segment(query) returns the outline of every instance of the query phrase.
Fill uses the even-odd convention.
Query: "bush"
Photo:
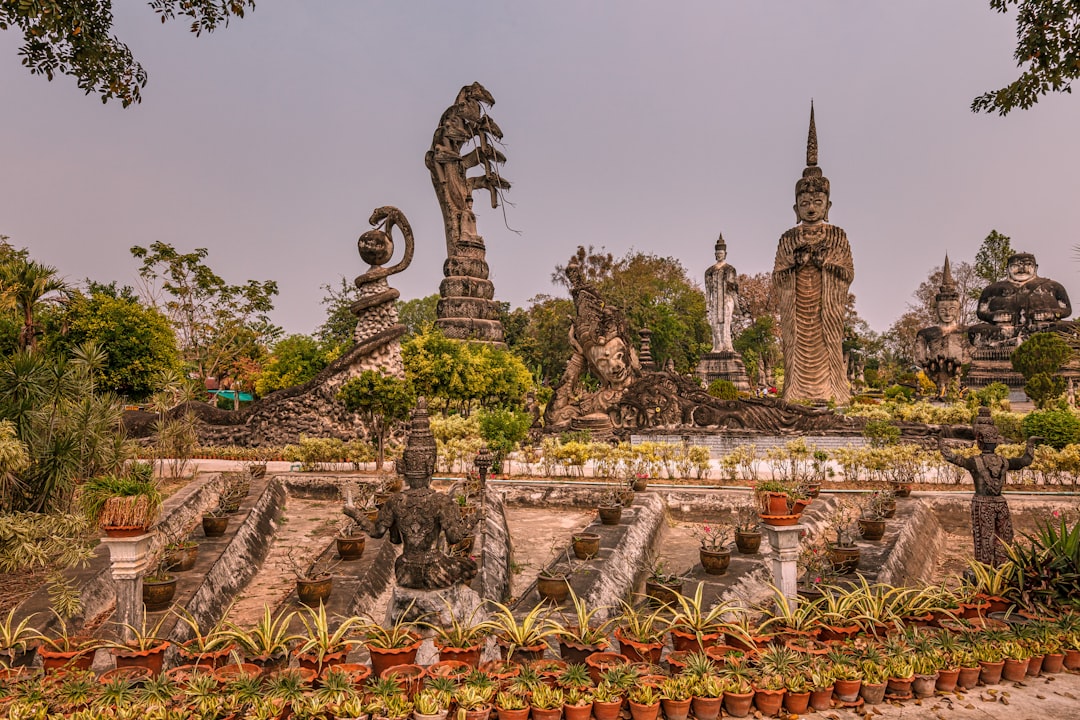
[[[505,409],[481,411],[479,418],[480,433],[493,455],[492,473],[502,472],[502,464],[507,455],[527,436],[532,420],[528,413]]]
[[[969,404],[993,408],[997,408],[1009,397],[1009,389],[1007,385],[999,382],[994,382],[981,389],[968,394]]]
[[[1023,420],[1021,426],[1025,437],[1038,436],[1044,437],[1049,445],[1060,450],[1069,444],[1080,443],[1080,417],[1068,410],[1062,409],[1032,411]]]
[[[863,435],[868,439],[873,447],[881,447],[894,444],[899,440],[901,433],[900,429],[894,425],[889,420],[877,419],[870,419],[866,424],[863,431]]]
[[[716,379],[708,386],[707,393],[711,396],[724,400],[734,400],[738,399],[738,392],[736,387],[731,381],[724,379]]]

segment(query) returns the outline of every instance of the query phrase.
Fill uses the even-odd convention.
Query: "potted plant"
[[[53,611],[57,624],[57,631],[51,635],[38,634],[35,639],[39,641],[38,655],[42,660],[43,669],[47,671],[64,668],[71,670],[89,670],[96,651],[101,645],[100,641],[93,638],[75,635],[70,632],[63,617]]]
[[[359,617],[353,616],[342,618],[335,629],[327,616],[324,604],[320,604],[316,607],[307,607],[300,615],[300,619],[304,626],[306,635],[300,638],[300,645],[294,649],[294,654],[300,667],[313,669],[319,674],[324,668],[343,663],[351,647],[359,643],[349,638],[349,634],[361,621]]]
[[[746,504],[738,509],[734,526],[735,532],[735,541],[737,549],[743,554],[756,554],[759,550],[761,541],[760,520],[753,504]]]
[[[570,619],[560,611],[561,621],[550,618],[547,621],[560,645],[560,656],[568,663],[584,663],[586,657],[593,653],[605,650],[610,646],[607,636],[609,630],[615,621],[615,617],[601,622],[594,620],[598,614],[607,614],[608,607],[588,608],[584,600],[578,597],[571,588],[569,595],[574,614]]]
[[[832,698],[834,693],[834,677],[828,662],[824,660],[818,660],[811,664],[809,677],[810,683],[810,692],[809,705],[819,712],[833,708]],[[853,695],[857,697],[857,687]]]
[[[435,632],[434,643],[439,652],[440,661],[456,660],[462,662],[475,669],[479,667],[483,644],[490,633],[489,628],[485,622],[476,620],[478,613],[483,612],[483,605],[476,606],[466,619],[455,613],[453,607],[448,601],[444,601],[446,612],[443,616],[447,618],[447,623],[421,623]]]
[[[538,573],[536,581],[536,590],[542,601],[549,601],[557,605],[562,603],[570,592],[569,577],[571,570],[570,566],[562,563],[554,563],[544,568]]]
[[[835,571],[846,574],[853,572],[857,569],[860,557],[860,551],[855,542],[855,535],[858,530],[858,522],[861,512],[856,503],[850,501],[840,500],[830,520],[830,528],[837,540],[829,545],[829,552]]]
[[[499,720],[528,720],[530,709],[527,698],[518,692],[502,691],[497,694],[495,701],[495,709]]]
[[[561,688],[541,684],[534,689],[530,701],[532,720],[560,720],[565,702],[564,694]]]
[[[614,635],[618,641],[620,652],[634,662],[647,662],[655,664],[659,662],[664,645],[663,637],[669,628],[666,619],[666,605],[651,611],[645,608],[640,608],[623,601],[622,610]]]
[[[157,483],[154,479],[152,466],[146,463],[132,463],[125,474],[111,474],[92,478],[82,485],[79,498],[83,512],[91,521],[97,523],[109,537],[130,537],[143,534],[155,523],[160,512],[162,500]]]
[[[693,679],[687,676],[681,675],[666,679],[660,686],[661,707],[666,720],[686,720],[689,714],[693,695]]]
[[[593,699],[592,710],[595,720],[617,720],[625,697],[626,691],[615,685],[606,681],[601,681],[593,692]]]
[[[692,685],[693,694],[691,702],[691,712],[696,720],[715,720],[719,717],[723,700],[723,684],[716,675],[709,674],[697,678]]]
[[[363,636],[365,645],[369,652],[373,673],[378,678],[386,668],[401,664],[413,664],[422,642],[421,636],[414,630],[406,619],[410,615],[411,603],[388,628],[368,617],[358,632]]]
[[[628,695],[631,716],[632,720],[657,720],[660,709],[660,693],[658,689],[650,685],[641,684],[632,688]]]
[[[252,628],[246,630],[230,621],[226,622],[222,634],[237,645],[244,654],[248,662],[268,671],[284,667],[287,662],[290,643],[301,638],[290,632],[289,627],[296,613],[283,611],[273,616],[269,605],[265,605],[263,615]]]
[[[184,572],[192,569],[197,561],[198,553],[198,542],[192,539],[184,539],[168,543],[164,548],[166,569],[175,572]]]
[[[653,563],[648,572],[645,583],[645,593],[654,603],[663,604],[672,604],[676,602],[676,597],[681,593],[683,582],[682,576],[669,571],[664,560],[658,560]]]
[[[728,665],[721,671],[724,684],[723,705],[724,713],[733,717],[747,717],[753,703],[754,691],[751,682],[752,674],[748,667],[742,664]]]
[[[164,655],[170,644],[168,640],[161,637],[160,632],[166,620],[170,619],[169,614],[163,614],[152,627],[147,628],[145,614],[141,627],[123,624],[131,640],[107,642],[103,646],[108,647],[115,660],[117,668],[130,667],[145,667],[155,676],[160,674],[162,670]]]
[[[224,664],[235,647],[230,641],[230,637],[223,632],[224,619],[220,620],[205,633],[203,633],[196,618],[186,608],[174,608],[177,619],[189,628],[189,639],[175,646],[178,658],[185,664],[210,668],[217,668]]]
[[[915,677],[915,670],[911,660],[907,655],[891,656],[885,666],[887,681],[886,693],[894,699],[906,699],[912,696],[912,687]]]
[[[287,555],[289,565],[295,577],[296,591],[299,602],[305,606],[312,607],[323,604],[330,595],[333,587],[333,571],[337,566],[337,562],[329,562],[319,559],[308,565],[299,560],[295,557],[294,550],[290,550]]]
[[[554,631],[547,621],[550,610],[546,604],[537,604],[519,620],[511,608],[501,603],[489,601],[489,606],[492,610],[484,626],[496,639],[502,650],[504,658],[525,662],[542,658],[547,648],[546,638],[552,635]]]
[[[880,704],[885,697],[887,676],[883,663],[873,659],[864,659],[860,665],[862,681],[859,691],[859,695],[867,705]]]
[[[413,720],[443,720],[448,714],[449,705],[441,692],[425,687],[425,689],[416,694],[413,700]]]
[[[649,479],[649,475],[646,473],[636,473],[633,478],[631,485],[634,492],[643,492],[647,490]]]
[[[600,546],[600,535],[594,532],[582,531],[572,535],[572,544],[574,553],[577,559],[582,560],[590,560],[597,556]]]
[[[728,546],[731,539],[731,527],[724,523],[703,523],[692,526],[692,533],[699,542],[699,560],[706,573],[710,575],[723,575],[729,567],[731,555]]]
[[[565,720],[590,720],[593,710],[593,693],[590,689],[581,687],[573,687],[565,691],[564,698],[564,716]]]
[[[228,525],[229,519],[228,515],[224,509],[219,506],[207,511],[203,514],[201,522],[205,537],[209,538],[220,537],[224,536]]]
[[[890,492],[878,490],[871,494],[864,505],[862,515],[859,519],[860,532],[863,539],[869,541],[880,541],[884,535],[886,515],[890,502],[894,503]]]
[[[238,512],[241,504],[250,491],[251,475],[246,472],[230,472],[222,473],[222,478],[224,485],[219,498],[219,506],[228,514],[234,514]]]
[[[700,652],[715,644],[721,634],[731,626],[722,620],[723,616],[731,610],[731,605],[726,602],[719,602],[706,609],[704,597],[704,583],[698,583],[693,596],[687,596],[680,593],[676,595],[676,601],[669,630],[672,640],[672,645],[675,650]]]
[[[335,538],[336,547],[339,559],[343,561],[355,561],[362,557],[366,543],[366,535],[353,519],[345,517]]]
[[[36,613],[23,618],[17,624],[15,620],[16,607],[12,607],[3,621],[0,625],[0,665],[11,668],[29,667],[33,664],[37,651],[37,644],[40,636],[37,630],[30,625]]]

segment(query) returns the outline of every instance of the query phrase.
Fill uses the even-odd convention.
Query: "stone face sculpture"
[[[1038,276],[1036,259],[1031,253],[1017,253],[1009,257],[1007,264],[1007,278],[989,285],[981,293],[977,308],[977,317],[984,322],[972,326],[968,331],[972,344],[978,347],[1015,347],[1035,333],[1050,330],[1069,330],[1074,324],[1061,322],[1071,314],[1071,304],[1065,288],[1058,282]]]
[[[429,487],[436,462],[436,444],[430,429],[426,403],[422,398],[413,412],[407,445],[403,455],[404,475],[409,487],[403,492],[395,494],[383,504],[375,522],[371,523],[360,509],[348,504],[342,510],[372,537],[379,538],[389,532],[391,543],[404,545],[402,553],[395,562],[395,577],[400,587],[420,589],[438,589],[469,581],[477,574],[477,564],[469,558],[451,557],[438,548],[442,536],[450,546],[462,542],[468,530],[457,504],[447,495]]]
[[[799,224],[782,235],[778,244],[773,273],[773,285],[779,301],[782,348],[784,359],[784,399],[790,401],[833,401],[845,404],[851,397],[843,349],[844,323],[849,288],[854,276],[853,261],[846,233],[840,228],[828,223],[830,184],[817,164],[818,154],[816,130],[812,105],[807,150],[807,166],[796,186],[796,203],[794,208]]]
[[[959,323],[961,306],[959,293],[951,272],[950,260],[946,254],[942,283],[935,297],[936,325],[922,329],[917,333],[914,355],[915,362],[924,370],[938,388],[938,397],[944,397],[950,385],[960,374],[962,365],[970,361],[970,345],[967,338],[967,328]]]
[[[1007,480],[1007,470],[1018,470],[1031,464],[1034,458],[1034,448],[1043,438],[1033,436],[1028,439],[1025,452],[1021,457],[1009,459],[996,455],[994,451],[1003,439],[993,422],[988,408],[980,408],[973,424],[973,431],[980,454],[972,457],[965,457],[954,452],[939,438],[939,448],[944,460],[967,470],[971,475],[976,489],[971,504],[971,518],[975,560],[997,567],[1006,560],[1003,544],[1011,543],[1013,539],[1011,516],[1007,502],[1001,493]]]
[[[731,329],[734,313],[738,303],[738,292],[737,271],[727,261],[727,247],[722,235],[716,241],[714,251],[717,262],[705,271],[705,281],[707,315],[712,334],[712,353],[733,352]]]
[[[477,233],[472,194],[476,189],[488,189],[493,210],[498,206],[499,192],[510,188],[510,183],[500,176],[498,166],[507,159],[495,146],[503,132],[483,108],[494,104],[494,98],[481,84],[474,83],[460,90],[454,103],[443,113],[425,158],[443,217],[447,252],[436,323],[448,337],[501,344],[504,332],[498,318],[483,239]],[[483,166],[483,174],[467,177],[467,171],[476,166]],[[472,141],[478,143],[474,149],[464,149]]]

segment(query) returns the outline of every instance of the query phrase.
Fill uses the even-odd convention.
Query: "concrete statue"
[[[854,277],[853,261],[846,233],[840,228],[828,223],[830,184],[818,166],[818,149],[814,113],[812,105],[807,148],[807,166],[796,186],[796,202],[794,208],[799,224],[782,235],[778,244],[773,273],[773,284],[779,303],[784,373],[783,399],[791,401],[847,402],[850,398],[847,364],[843,353],[844,323],[850,285]]]
[[[942,283],[935,297],[935,325],[922,329],[917,333],[914,355],[915,361],[936,385],[939,399],[944,397],[951,383],[958,379],[962,366],[970,361],[970,345],[967,338],[967,328],[959,323],[961,306],[960,296],[953,278],[949,259],[946,254],[943,270]]]
[[[734,351],[732,339],[732,326],[733,320],[740,307],[740,302],[736,269],[727,262],[727,246],[722,235],[715,242],[714,251],[716,262],[705,271],[705,289],[707,314],[712,336],[712,349],[701,358],[696,373],[706,385],[718,379],[729,380],[740,391],[748,393],[752,390],[740,355]]]
[[[1037,275],[1038,266],[1034,255],[1027,253],[1016,253],[1007,260],[1007,278],[991,284],[982,291],[977,305],[977,317],[984,322],[971,326],[969,333],[972,343],[979,347],[1017,346],[1034,333],[1051,330],[1068,330],[1073,324],[1061,322],[1071,314],[1071,304],[1065,288],[1058,282]]]

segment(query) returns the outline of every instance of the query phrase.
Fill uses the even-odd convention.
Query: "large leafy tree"
[[[1007,276],[1008,257],[1014,252],[1011,246],[1010,237],[1002,234],[995,230],[991,230],[989,234],[983,241],[976,254],[974,269],[975,274],[988,285],[1003,279]],[[983,288],[976,288],[975,297],[978,298],[978,293]]]
[[[1072,357],[1072,350],[1066,341],[1056,333],[1045,332],[1032,335],[1015,350],[1011,357],[1011,363],[1014,369],[1026,378],[1025,392],[1040,409],[1046,408],[1050,402],[1064,394],[1066,384],[1064,378],[1055,373]]]
[[[405,301],[398,301],[396,305],[400,323],[406,326],[409,337],[421,334],[433,327],[437,316],[437,306],[440,296],[436,293],[420,298],[416,298]]]
[[[339,277],[339,284],[335,286],[329,284],[321,286],[325,293],[321,302],[326,308],[326,321],[315,330],[315,337],[326,346],[335,345],[343,350],[353,344],[357,318],[351,311],[351,305],[360,298],[358,289],[344,277]]]
[[[34,349],[41,328],[34,318],[41,307],[59,302],[64,298],[67,291],[67,284],[57,273],[56,268],[31,260],[26,249],[16,250],[5,242],[6,238],[0,236],[0,307],[18,313],[22,323],[18,341],[19,347],[23,349]]]
[[[525,364],[539,381],[552,385],[560,378],[572,353],[568,334],[575,312],[572,300],[540,294],[531,298],[528,308],[505,312],[503,316],[505,339],[508,346]]]
[[[86,94],[97,93],[104,102],[116,98],[125,106],[141,101],[141,91],[147,81],[147,73],[126,45],[112,33],[114,21],[111,0],[0,0],[0,30],[17,29],[23,33],[24,42],[19,51],[23,64],[32,74],[43,75],[51,81],[58,73],[74,77]],[[149,5],[164,22],[179,17],[190,20],[190,30],[197,35],[211,32],[254,7],[254,0],[150,0]]]
[[[335,345],[328,347],[315,338],[307,335],[295,334],[284,338],[275,344],[255,380],[254,387],[258,395],[265,395],[273,391],[301,384],[312,378],[338,356],[341,347]]]
[[[995,112],[1003,116],[1015,109],[1028,109],[1038,102],[1041,97],[1051,92],[1071,93],[1071,82],[1080,76],[1080,0],[990,0],[991,9],[1004,13],[1016,8],[1017,17],[1017,45],[1013,55],[1022,71],[1018,78],[1001,89],[985,93],[974,99],[971,108],[974,112]]]
[[[48,340],[49,351],[69,355],[78,344],[93,343],[105,354],[104,363],[95,373],[99,387],[137,399],[145,398],[155,390],[157,379],[162,372],[180,369],[180,357],[175,335],[169,321],[159,310],[143,305],[128,287],[118,292],[115,286],[92,285],[90,293],[73,292],[57,319],[66,331],[52,336]]]
[[[199,378],[246,376],[249,384],[256,370],[255,364],[265,351],[265,347],[280,335],[281,329],[270,323],[269,313],[273,308],[273,296],[278,293],[277,282],[251,280],[239,285],[228,284],[204,262],[208,252],[204,247],[188,253],[180,253],[172,245],[156,242],[147,247],[136,246],[130,249],[135,258],[142,260],[139,274],[147,284],[147,293],[155,306],[159,306],[158,295],[165,293],[160,305],[173,324],[184,360],[189,363]]]
[[[397,423],[407,418],[411,409],[415,403],[415,396],[412,387],[407,381],[367,369],[357,377],[346,382],[339,391],[337,397],[350,411],[361,413],[369,423],[376,438],[376,469],[381,469],[385,456],[385,441],[389,433]]]

